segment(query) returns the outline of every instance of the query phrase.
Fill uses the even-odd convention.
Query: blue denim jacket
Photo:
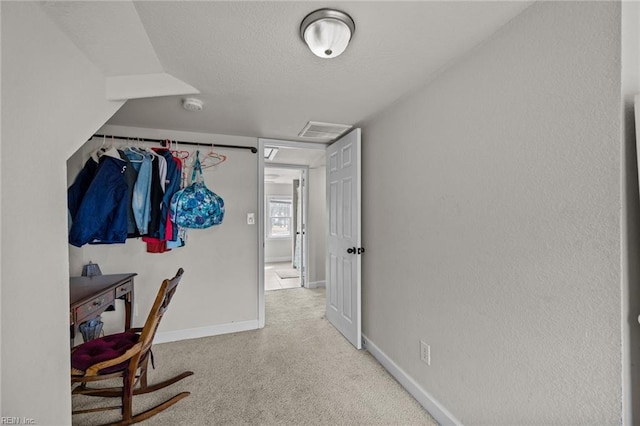
[[[98,163],[93,158],[89,158],[78,175],[76,177],[73,183],[68,190],[68,207],[71,224],[81,205],[82,200],[95,176],[97,171]]]
[[[128,195],[129,189],[123,174],[126,168],[125,162],[110,156],[101,156],[95,176],[88,187],[74,216],[72,214],[72,224],[69,234],[69,243],[78,247],[88,243],[125,243],[127,236],[127,223]]]

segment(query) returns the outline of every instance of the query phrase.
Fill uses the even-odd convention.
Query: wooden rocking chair
[[[115,425],[129,425],[149,418],[169,407],[191,394],[188,392],[182,392],[156,406],[134,416],[132,407],[133,396],[152,392],[170,385],[194,373],[189,370],[165,381],[149,386],[147,382],[147,370],[149,359],[152,355],[150,350],[158,325],[172,298],[182,277],[183,271],[181,267],[174,278],[163,281],[143,328],[132,329],[124,332],[88,341],[74,348],[71,355],[71,374],[72,394],[79,394],[106,397],[121,397],[121,405],[72,411],[76,414],[115,409],[121,409],[123,419],[110,424]],[[93,388],[87,386],[88,383],[122,377],[123,387]]]

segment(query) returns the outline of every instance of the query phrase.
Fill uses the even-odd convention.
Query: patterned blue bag
[[[224,206],[224,202],[222,198],[207,188],[203,180],[201,165],[199,159],[199,150],[196,153],[196,159],[191,179],[191,184],[173,195],[170,205],[171,211],[171,216],[177,225],[187,228],[202,229],[221,224],[223,220],[225,210]],[[199,173],[200,178],[198,181],[196,173]]]

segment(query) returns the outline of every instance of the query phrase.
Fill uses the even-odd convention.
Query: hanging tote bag
[[[207,188],[205,184],[199,159],[199,153],[197,150],[195,162],[190,185],[179,191],[174,194],[171,200],[171,214],[176,224],[185,228],[202,229],[221,224],[223,220],[225,210],[223,199],[212,191]]]

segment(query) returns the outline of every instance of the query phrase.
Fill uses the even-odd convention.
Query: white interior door
[[[296,216],[294,219],[295,225],[294,229],[295,233],[293,237],[293,267],[300,270],[300,286],[307,287],[306,273],[309,260],[308,251],[308,244],[306,236],[307,220],[307,210],[308,196],[306,192],[306,181],[308,168],[300,168],[300,179],[297,187],[294,180],[294,192],[293,201],[296,206],[294,210]]]
[[[326,314],[329,321],[358,349],[362,348],[361,337],[361,254],[363,250],[361,246],[361,129],[356,129],[335,142],[327,148],[326,160],[327,164],[327,186],[328,228],[326,274]]]
[[[308,215],[307,216],[308,204],[308,196],[306,187],[306,183],[308,172],[308,168],[301,169],[300,189],[299,198],[299,218],[300,228],[298,232],[300,232],[300,250],[301,266],[300,270],[301,286],[304,287],[308,287],[307,274],[309,262],[309,251],[308,242],[306,234]]]

